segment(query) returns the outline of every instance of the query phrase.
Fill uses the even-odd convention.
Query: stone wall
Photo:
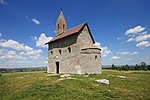
[[[93,42],[88,30],[87,26],[85,26],[81,33],[79,35],[77,39],[77,43],[80,47],[81,49],[85,44],[89,43],[87,44],[93,44]]]
[[[76,73],[75,65],[79,64],[78,63],[78,59],[77,55],[78,57],[79,48],[77,44],[76,43],[77,38],[78,34],[76,34],[71,36],[70,36],[66,38],[61,39],[52,43],[51,45],[50,43],[48,54],[49,58],[48,56],[49,59],[48,60],[49,71],[47,72],[52,73],[56,73],[56,62],[59,62],[60,66],[59,71],[61,73]],[[69,54],[69,47],[71,51]],[[60,53],[59,49],[60,51],[61,49],[61,55]]]
[[[77,33],[73,35],[66,37],[62,39],[60,39],[51,43],[50,43],[49,47],[48,56],[48,73],[56,73],[56,62],[59,62],[59,72],[62,73],[73,73],[78,74],[91,73],[95,73],[100,74],[101,72],[101,65],[100,50],[98,49],[91,49],[85,50],[89,53],[83,53],[82,48],[86,43],[93,45],[93,42],[89,33],[87,26],[85,26],[81,33]],[[71,52],[69,53],[68,47],[72,48],[71,49]],[[60,55],[60,51],[61,49],[61,53]]]
[[[99,52],[101,51],[98,49],[87,49],[88,52],[82,52],[80,55],[80,65],[82,69],[82,73],[88,73],[95,74],[93,73],[100,74],[101,74],[101,65],[100,67],[101,64],[100,59],[101,61],[101,57]]]
[[[77,44],[79,45],[80,49],[79,55],[80,59],[79,57],[80,64],[79,64],[81,68],[81,73],[92,73],[101,74],[101,69],[102,71],[101,64],[101,56],[100,49],[92,48],[94,49],[86,49],[82,50],[82,47],[85,47],[86,44],[93,45],[94,45],[92,39],[88,30],[87,26],[85,26],[85,27],[82,32],[83,33],[80,33],[77,40]],[[95,58],[96,56],[96,60]]]

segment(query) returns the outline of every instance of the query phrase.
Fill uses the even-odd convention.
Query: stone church
[[[47,72],[50,73],[63,73],[82,74],[86,74],[84,73],[91,74],[101,74],[102,69],[101,66],[101,49],[94,45],[94,43],[95,43],[91,33],[89,27],[87,23],[82,23],[84,24],[79,25],[68,30],[67,31],[67,27],[66,20],[65,20],[63,12],[61,11],[56,23],[56,36],[48,42],[46,43],[48,46],[48,65]]]

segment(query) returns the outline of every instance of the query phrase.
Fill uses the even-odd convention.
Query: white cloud
[[[25,60],[26,58],[22,56],[17,54],[16,51],[12,51],[12,50],[9,51],[5,49],[1,49],[0,52],[0,60]]]
[[[126,42],[130,42],[134,40],[133,38],[129,38]]]
[[[0,56],[2,56],[6,54],[7,54],[8,51],[5,49],[1,48],[0,51]]]
[[[0,0],[0,3],[3,5],[7,5],[7,2],[3,1],[5,0]]]
[[[36,42],[36,46],[40,48],[46,48],[48,46],[44,44],[46,43],[52,39],[54,37],[45,37],[47,36],[43,33],[42,33],[39,38],[38,38]]]
[[[1,40],[0,38],[0,48],[1,46],[0,53],[0,59],[3,60],[11,60],[11,59],[16,61],[17,60],[23,60],[29,58],[33,59],[37,59],[41,58],[41,56],[42,50],[38,49],[40,50],[32,50],[34,49],[22,43],[16,42],[18,41],[13,40],[9,39],[11,40]],[[16,51],[12,51],[11,49],[17,50],[18,54],[17,55]],[[20,53],[18,52],[21,51]]]
[[[143,41],[138,43],[135,45],[138,47],[149,47],[150,45],[149,41]]]
[[[143,32],[139,33],[143,35],[147,34],[147,31],[145,31]]]
[[[42,50],[38,49],[40,50],[35,50],[31,51],[24,53],[26,52],[21,52],[20,55],[29,56],[34,56],[40,53],[42,53]]]
[[[11,39],[7,41],[0,41],[0,46],[6,48],[11,48],[16,50],[29,51],[33,50],[34,49],[24,44],[22,44],[14,40],[11,40]]]
[[[119,52],[116,54],[128,55],[130,53],[128,52]]]
[[[44,58],[47,60],[42,63],[47,64],[48,64],[48,57]]]
[[[123,44],[125,44],[125,42],[120,43]]]
[[[130,29],[125,32],[125,35],[131,35],[129,34],[134,35],[138,33],[143,31],[144,29],[145,31],[145,27],[140,26],[136,26],[136,27]]]
[[[38,49],[40,50],[36,50],[25,52],[21,52],[18,54],[17,55],[16,51],[9,50],[7,49],[2,49],[4,48],[0,49],[0,60],[20,60],[18,61],[22,60],[26,60],[27,58],[36,59],[40,58],[41,56],[42,50]]]
[[[101,50],[102,54],[102,56],[105,57],[111,53],[111,52],[108,47],[101,47],[102,52]]]
[[[150,38],[150,34],[144,34],[146,35],[137,36],[135,39],[136,42],[144,41],[149,39]]]
[[[149,47],[150,45],[149,41],[146,40],[150,39],[150,34],[146,33],[148,32],[143,30],[145,30],[145,27],[140,26],[136,26],[138,27],[132,28],[126,31],[125,35],[128,35],[129,37],[132,36],[132,38],[130,38],[125,42],[129,42],[133,41],[137,42],[136,46],[139,47],[143,47],[141,48],[145,47]]]
[[[133,60],[129,58],[128,60]]]
[[[140,53],[138,52],[117,52],[117,54],[126,55],[134,55]]]
[[[42,63],[47,64],[48,64],[48,61],[45,61]]]
[[[119,40],[123,38],[124,37],[118,37],[117,40]]]
[[[2,33],[0,33],[0,38],[2,35]]]
[[[40,25],[40,21],[35,18],[33,18],[32,21],[33,22],[38,25]]]
[[[42,50],[38,49],[40,50],[35,50],[27,52],[21,52],[20,55],[34,59],[39,59],[37,58],[41,57]]]
[[[116,56],[114,56],[110,59],[120,59],[120,57]]]
[[[134,52],[131,54],[138,54],[140,52]]]
[[[31,36],[32,41],[33,40],[37,40],[37,37],[35,36]]]
[[[149,34],[145,33],[147,34],[142,34],[133,38],[129,38],[126,42],[130,42],[133,41],[137,42],[144,41],[150,39],[150,34]]]
[[[103,57],[105,57],[111,53],[111,52],[108,47],[103,47],[99,44],[101,43],[95,42],[95,44],[93,45],[95,45],[101,49],[102,58]]]
[[[99,48],[101,48],[100,43],[99,42],[95,42],[95,44],[93,44]]]
[[[56,30],[53,32],[56,33]]]

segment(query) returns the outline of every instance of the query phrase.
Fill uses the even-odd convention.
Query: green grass
[[[89,75],[89,77],[84,77],[84,75],[74,75],[71,77],[75,79],[70,79],[60,80],[59,81],[60,77],[59,75],[51,76],[45,76],[49,74],[41,71],[31,72],[23,72],[9,73],[5,73],[0,76],[0,100],[52,100],[150,100],[150,72],[146,71],[117,71],[103,70],[103,74],[99,75]],[[95,82],[96,79],[101,79],[104,78],[110,80],[110,85],[100,84]],[[117,79],[117,75],[123,75],[128,77],[126,79],[118,78]]]

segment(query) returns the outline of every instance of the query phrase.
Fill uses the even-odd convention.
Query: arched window
[[[61,50],[59,50],[60,56],[61,54]]]
[[[97,60],[97,54],[95,57],[95,60]]]
[[[51,54],[53,54],[53,51],[51,51]]]
[[[72,48],[68,47],[68,52],[71,53],[71,49]]]
[[[58,25],[58,30],[59,28],[59,23]]]

